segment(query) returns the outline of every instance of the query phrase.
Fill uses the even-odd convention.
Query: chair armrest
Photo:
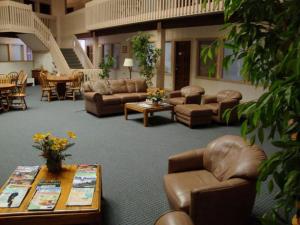
[[[188,104],[200,104],[201,102],[201,93],[197,93],[199,94],[190,95],[186,96],[186,98],[185,103]]]
[[[217,96],[212,96],[204,95],[203,98],[203,104],[216,103],[217,103]]]
[[[182,97],[181,91],[179,90],[175,91],[173,91],[169,93],[169,98]]]
[[[191,195],[191,199],[190,216],[196,225],[198,221],[202,221],[203,224],[217,224],[218,218],[212,217],[215,215],[225,215],[222,217],[224,224],[240,224],[241,221],[245,221],[251,214],[252,209],[254,204],[256,193],[256,180],[247,180],[239,178],[233,178],[220,183],[204,186],[192,191]],[[239,212],[239,216],[235,217],[232,215],[236,215],[237,212]]]
[[[198,170],[203,169],[203,154],[206,149],[202,148],[204,149],[200,149],[192,150],[177,154],[170,157],[169,156],[168,163],[168,173],[185,172],[183,171]]]
[[[88,101],[93,102],[101,103],[103,101],[102,96],[100,93],[94,92],[88,92],[84,93],[84,99]]]
[[[229,100],[225,100],[221,102],[219,102],[219,117],[222,121],[223,118],[223,116],[224,112],[228,109],[231,109],[238,105],[238,101],[235,99],[227,99]],[[232,111],[230,117],[231,118],[230,121],[233,119],[234,121],[237,116],[237,111],[236,109]]]

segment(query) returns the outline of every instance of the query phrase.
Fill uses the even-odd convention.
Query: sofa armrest
[[[168,173],[185,172],[183,171],[198,170],[203,169],[203,154],[206,149],[204,148],[200,149],[192,150],[177,154],[170,157],[169,156],[168,163]]]
[[[173,91],[169,93],[169,98],[182,97],[181,91],[179,90],[175,91]]]
[[[100,93],[94,92],[85,92],[84,95],[84,99],[91,102],[101,103],[103,101],[102,96]]]
[[[212,96],[204,95],[203,98],[203,104],[216,103],[217,103],[217,96]]]
[[[251,214],[252,209],[254,204],[256,193],[256,180],[247,180],[239,178],[233,178],[216,184],[208,185],[204,186],[192,191],[191,196],[190,215],[195,224],[200,221],[204,224],[218,224],[219,216],[221,216],[224,224],[242,224],[242,221],[246,221]],[[215,215],[219,215],[216,219]]]
[[[186,98],[185,103],[188,104],[200,104],[201,102],[201,93],[197,93],[199,94],[190,95],[186,96]]]

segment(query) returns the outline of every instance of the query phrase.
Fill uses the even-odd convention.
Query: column
[[[98,38],[95,34],[95,32],[93,32],[93,62],[92,62],[94,66],[94,68],[98,68],[99,66],[100,60],[100,56],[99,45]]]
[[[51,14],[54,16],[56,16],[56,39],[59,46],[61,46],[61,22],[62,18],[65,14],[66,4],[65,6],[65,1],[59,0],[51,0]]]
[[[158,22],[157,27],[157,34],[156,47],[160,49],[161,51],[161,55],[159,60],[157,64],[157,71],[156,82],[156,86],[160,88],[164,88],[165,67],[165,44],[166,38],[165,29],[162,28],[162,26],[161,22]]]

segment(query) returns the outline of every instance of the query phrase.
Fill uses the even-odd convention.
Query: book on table
[[[24,199],[30,188],[30,185],[24,185],[12,184],[8,184],[5,188],[0,195],[0,208],[16,208],[20,207],[21,204]]]
[[[36,192],[29,205],[28,208],[29,211],[42,210],[53,210],[55,207],[58,200],[60,196],[61,191],[60,182],[58,181],[43,181],[41,182],[40,182],[36,189]]]
[[[39,166],[18,166],[11,175],[8,183],[10,184],[14,184],[29,185],[33,182],[40,168]]]

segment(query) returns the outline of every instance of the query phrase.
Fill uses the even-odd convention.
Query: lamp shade
[[[131,58],[125,58],[123,66],[126,67],[132,67],[133,65],[133,59]]]

